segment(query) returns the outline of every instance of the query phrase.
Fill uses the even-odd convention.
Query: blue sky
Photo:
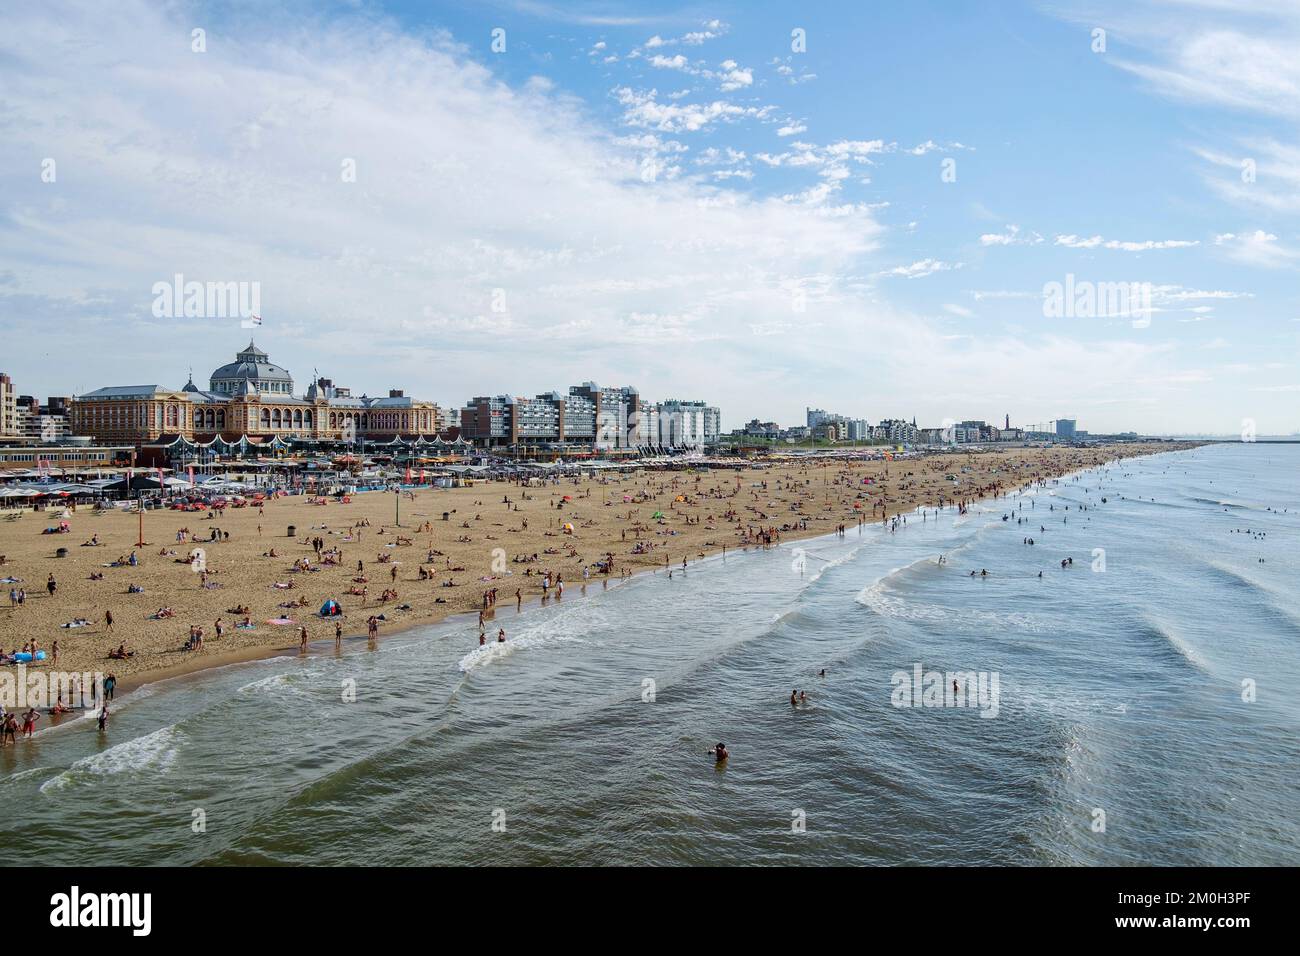
[[[305,385],[313,367],[360,392],[394,387],[450,405],[484,392],[530,394],[587,380],[636,385],[649,397],[702,397],[722,405],[727,428],[754,416],[793,424],[808,404],[868,418],[1048,420],[1076,416],[1085,429],[1238,433],[1247,419],[1263,434],[1300,430],[1300,282],[1300,3],[1154,0],[1120,3],[567,3],[151,4],[129,0],[113,8],[56,2],[0,15],[0,363],[25,394],[65,394],[111,384],[182,384],[189,365],[201,379],[247,341],[237,319],[155,317],[152,286],[181,272],[188,280],[258,282],[264,322],[257,341]],[[1072,276],[1076,283],[1140,283],[1152,309],[1047,314],[1043,290]]]

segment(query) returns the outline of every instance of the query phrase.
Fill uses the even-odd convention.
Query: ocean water
[[[1300,445],[1221,445],[1123,462],[970,510],[908,517],[894,532],[880,527],[697,562],[686,571],[570,590],[547,607],[497,612],[510,642],[479,649],[474,621],[459,620],[335,652],[332,646],[149,685],[119,702],[104,738],[86,721],[68,722],[0,755],[0,860],[28,864],[1294,864],[1300,861],[1300,559]],[[899,707],[896,676],[920,666],[924,671],[985,673],[990,694],[974,706]],[[720,769],[705,752],[721,740],[732,755]],[[793,688],[807,691],[807,705],[791,707]]]

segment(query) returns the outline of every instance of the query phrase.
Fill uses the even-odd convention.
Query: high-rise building
[[[699,448],[707,443],[716,441],[720,430],[720,410],[698,401],[667,400],[658,405],[658,438],[653,444],[669,447]]]
[[[18,417],[15,390],[12,380],[8,374],[0,373],[0,438],[9,438],[18,437],[21,433]]]
[[[806,408],[806,426],[810,429],[822,424],[827,421],[837,417],[823,409]]]
[[[718,439],[721,429],[720,410],[703,402],[674,400],[653,404],[643,402],[634,387],[603,388],[591,381],[570,388],[567,393],[549,392],[530,399],[505,395],[473,398],[461,412],[462,436],[485,446],[575,445],[601,451],[647,448],[698,448]]]
[[[42,406],[33,396],[18,396],[16,404],[19,435],[24,439],[33,442],[57,442],[70,436],[70,428],[67,413],[68,399],[64,397],[51,397],[46,405]]]
[[[1076,433],[1077,419],[1056,419],[1056,433],[1058,437],[1068,439],[1073,439]]]

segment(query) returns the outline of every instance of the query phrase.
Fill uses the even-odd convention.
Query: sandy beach
[[[955,452],[896,462],[794,461],[757,469],[634,473],[527,487],[495,480],[457,489],[423,489],[401,496],[398,526],[396,493],[374,492],[313,504],[304,496],[290,496],[223,512],[148,511],[144,516],[144,547],[137,549],[138,515],[77,509],[66,534],[41,534],[60,520],[56,509],[0,522],[0,578],[18,579],[0,590],[0,646],[7,654],[34,640],[47,654],[44,667],[115,674],[124,688],[154,678],[297,648],[303,624],[312,642],[332,640],[339,620],[345,636],[366,635],[368,618],[382,615],[378,636],[483,608],[485,593],[494,588],[499,609],[543,598],[543,573],[561,576],[568,592],[651,569],[675,568],[719,552],[763,545],[762,532],[775,530],[780,542],[811,537],[927,507],[1004,495],[1031,483],[1126,457],[1178,450],[1187,444],[1141,444],[1088,449],[1064,448]],[[203,627],[203,650],[185,651],[191,624]],[[317,611],[331,597],[341,604],[342,618],[322,619]],[[205,577],[188,560],[196,547],[204,550]],[[24,606],[11,607],[9,590],[26,588]],[[483,623],[490,641],[498,630],[489,607]],[[107,656],[123,643],[133,654],[124,661]],[[467,618],[467,645],[477,639],[476,617]],[[239,627],[241,606],[247,606],[252,628]],[[610,554],[614,565],[607,575],[599,566]],[[52,573],[58,586],[52,597],[45,586]],[[137,564],[115,565],[135,552]]]

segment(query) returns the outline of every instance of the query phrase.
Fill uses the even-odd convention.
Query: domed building
[[[278,398],[293,396],[293,379],[287,370],[269,362],[267,353],[260,351],[251,340],[248,346],[236,355],[236,361],[222,366],[211,373],[209,391],[221,395],[241,395],[256,394]]]
[[[106,387],[74,397],[70,417],[78,433],[139,444],[239,442],[261,445],[271,441],[386,442],[399,438],[436,435],[440,430],[438,405],[410,398],[401,390],[392,389],[386,398],[358,397],[324,377],[312,382],[303,398],[293,395],[294,382],[288,370],[269,362],[267,354],[250,342],[234,361],[212,372],[209,391],[200,390],[191,377],[180,391],[154,384]]]

